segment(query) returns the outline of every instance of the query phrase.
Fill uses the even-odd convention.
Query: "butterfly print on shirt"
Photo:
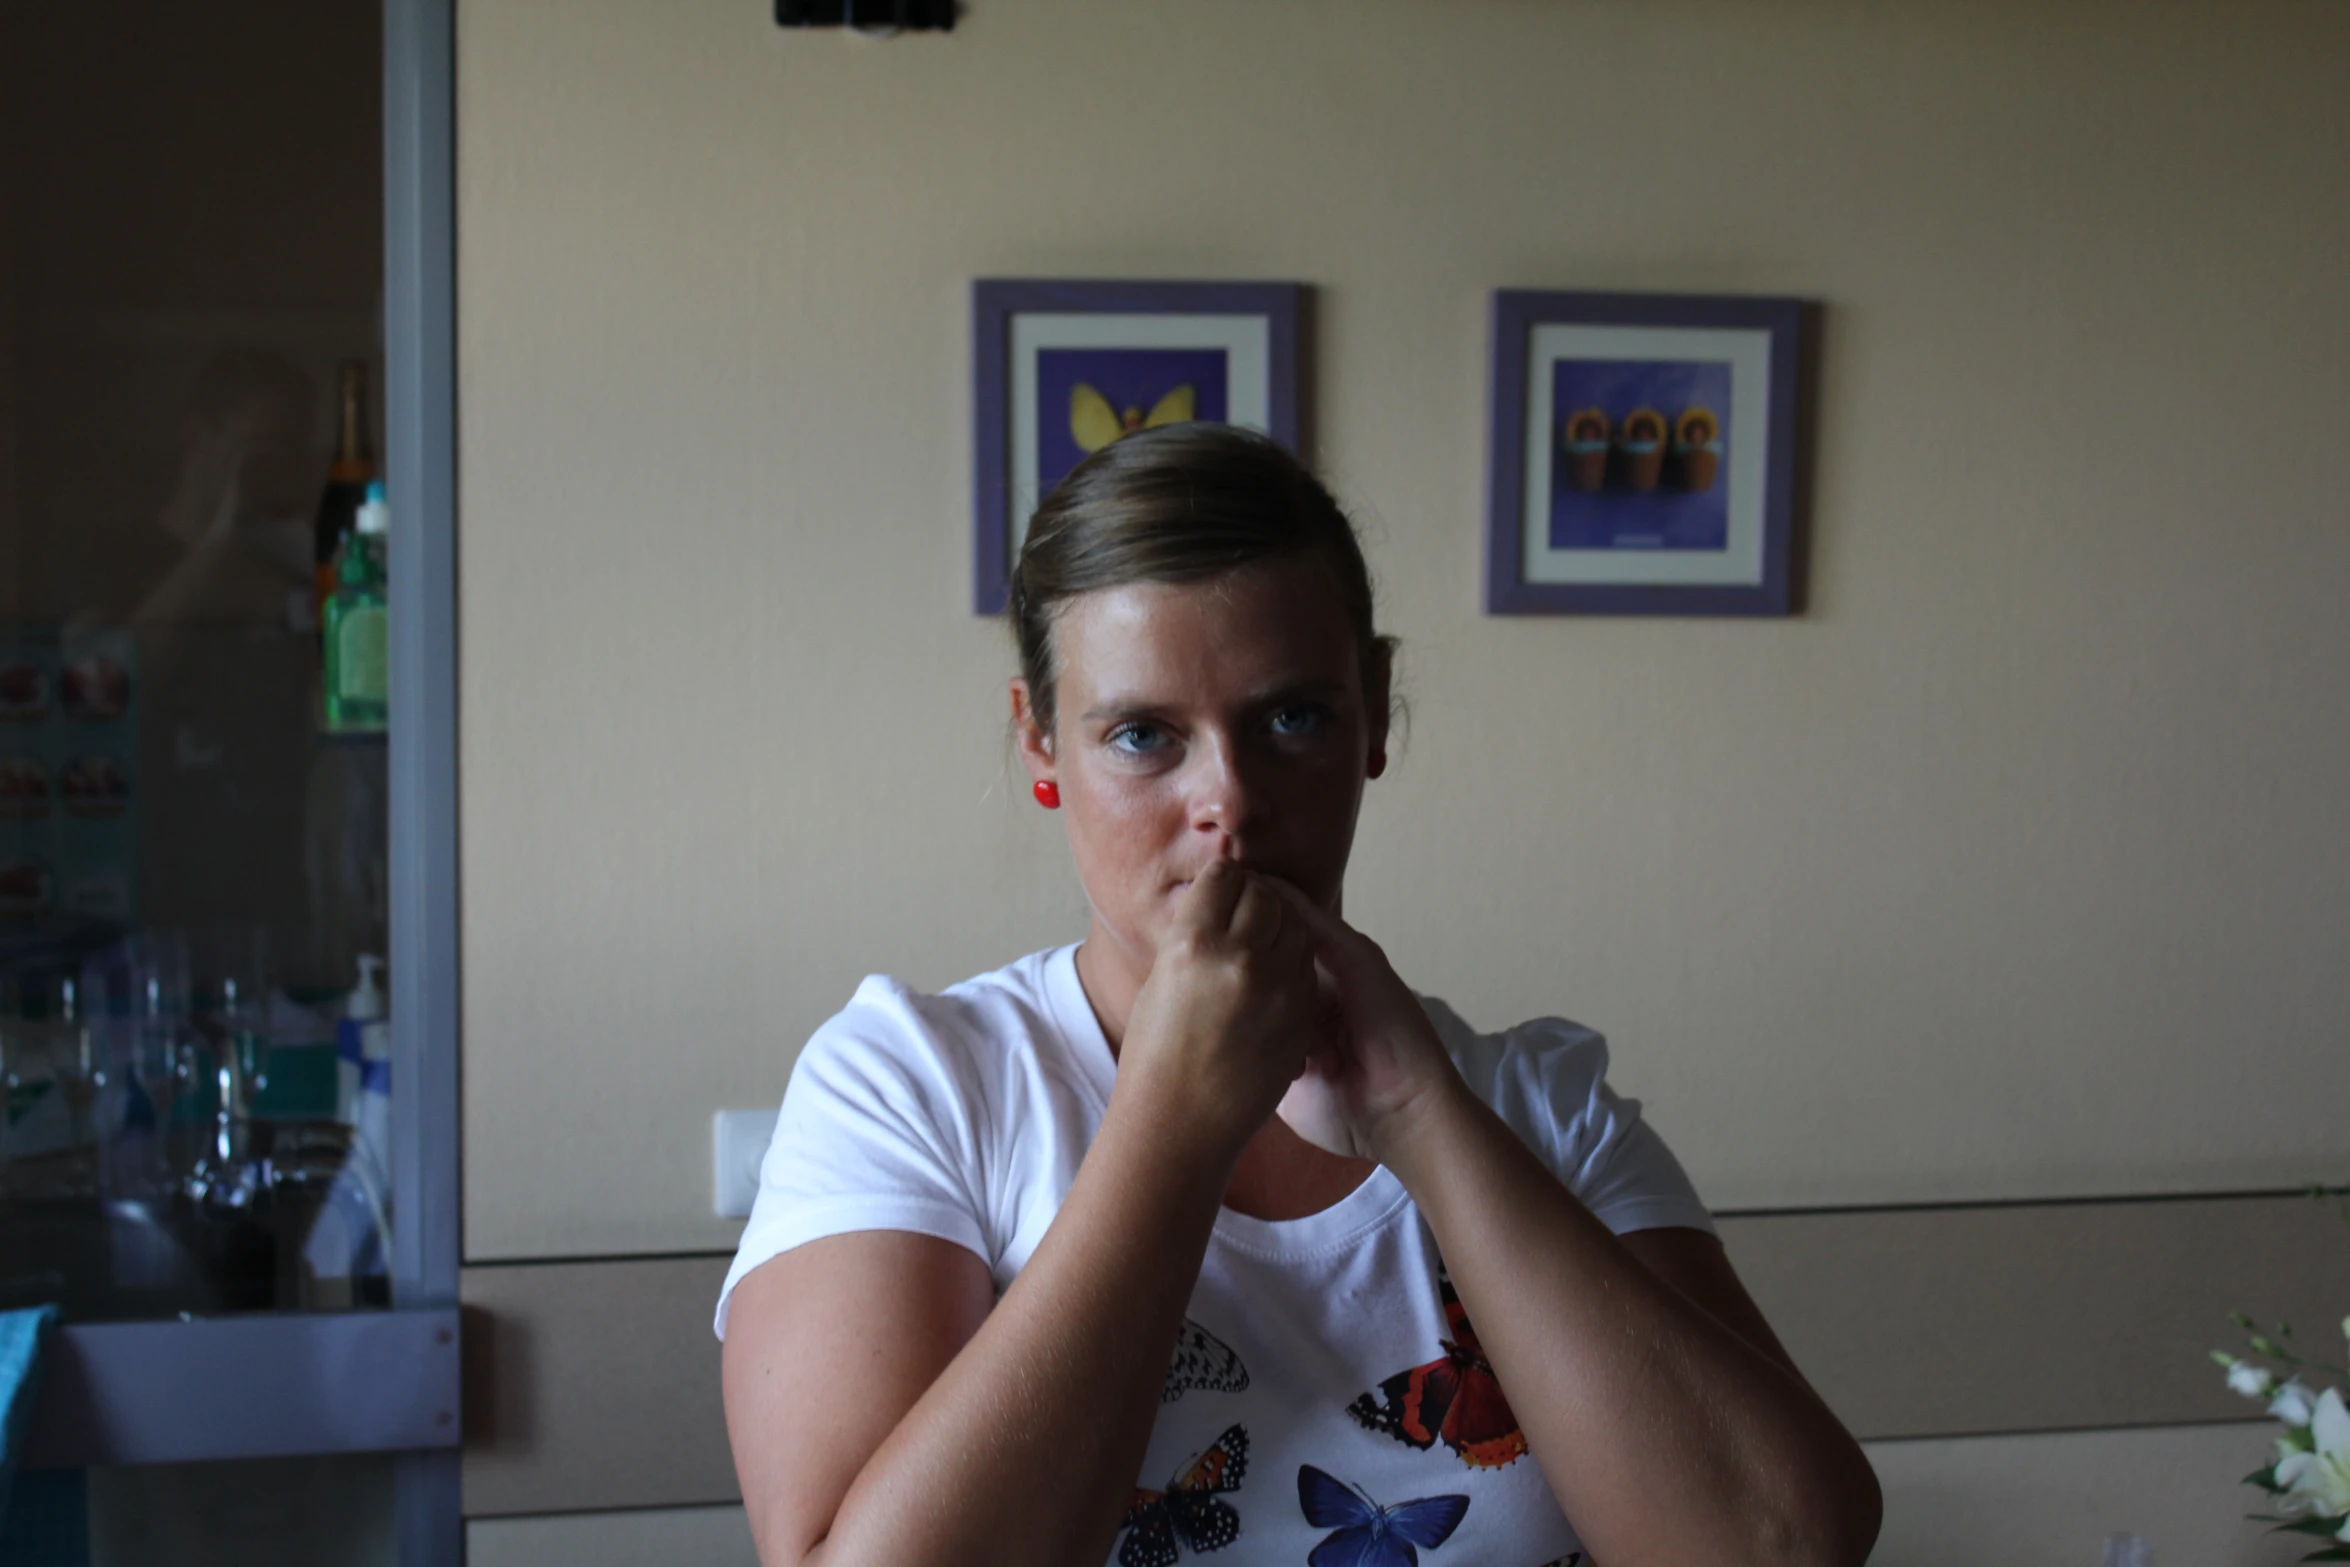
[[[1312,1465],[1301,1465],[1298,1475],[1299,1500],[1309,1524],[1334,1530],[1308,1556],[1309,1567],[1417,1567],[1417,1547],[1436,1548],[1449,1539],[1471,1505],[1466,1495],[1443,1495],[1381,1507],[1358,1487],[1350,1486]]]
[[[1186,1317],[1179,1332],[1162,1393],[1162,1404],[1178,1400],[1186,1389],[1237,1393],[1249,1387],[1249,1374],[1235,1351],[1199,1324]]]
[[[1212,1552],[1232,1543],[1240,1535],[1240,1515],[1217,1495],[1238,1490],[1245,1472],[1249,1441],[1245,1427],[1235,1423],[1204,1453],[1192,1460],[1162,1491],[1135,1489],[1123,1525],[1127,1534],[1116,1555],[1121,1567],[1173,1567],[1179,1558],[1178,1539],[1196,1553]]]
[[[1471,1468],[1503,1468],[1527,1452],[1526,1440],[1446,1273],[1438,1271],[1440,1295],[1451,1338],[1440,1342],[1444,1357],[1391,1376],[1349,1404],[1347,1412],[1360,1424],[1425,1451],[1440,1439]]]

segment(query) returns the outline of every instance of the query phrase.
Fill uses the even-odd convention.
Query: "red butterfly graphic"
[[[1249,1440],[1245,1427],[1235,1424],[1227,1428],[1207,1451],[1196,1458],[1162,1491],[1136,1487],[1122,1526],[1128,1532],[1116,1556],[1122,1567],[1173,1567],[1179,1556],[1178,1539],[1196,1553],[1215,1551],[1231,1544],[1241,1531],[1239,1515],[1218,1493],[1237,1491],[1246,1471]]]
[[[1348,1406],[1348,1412],[1359,1424],[1424,1450],[1440,1439],[1471,1468],[1503,1468],[1528,1452],[1525,1438],[1446,1273],[1438,1271],[1440,1295],[1451,1338],[1440,1341],[1445,1356],[1384,1379],[1375,1393],[1365,1392]]]

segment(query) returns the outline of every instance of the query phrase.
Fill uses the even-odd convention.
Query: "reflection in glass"
[[[391,1085],[366,1071],[365,1017],[348,1019],[363,957],[387,953],[386,738],[327,727],[320,611],[380,442],[366,390],[381,374],[380,10],[374,3],[246,0],[163,8],[105,0],[55,7],[0,0],[0,66],[12,122],[42,131],[0,141],[0,1307],[56,1300],[76,1319],[382,1304],[390,1212],[381,1154],[360,1131]]]

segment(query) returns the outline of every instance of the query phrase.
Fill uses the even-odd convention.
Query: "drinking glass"
[[[186,939],[175,932],[144,932],[127,944],[126,963],[133,998],[125,1074],[135,1082],[152,1128],[152,1138],[140,1162],[140,1177],[151,1190],[167,1190],[185,1175],[195,1153],[190,1133],[201,1075],[196,1036],[191,1023]],[[136,1119],[139,1107],[134,1100],[129,1118]]]
[[[17,1100],[24,1085],[24,1071],[27,1042],[18,982],[13,975],[0,974],[0,1202],[14,1194],[16,1180],[15,1159]]]
[[[209,1046],[215,1091],[211,1127],[183,1185],[190,1195],[211,1210],[249,1210],[267,1188],[266,1162],[255,1157],[252,1147],[254,1099],[267,1088],[270,978],[266,929],[252,923],[216,926],[204,932],[191,959],[197,1004],[196,1027]]]
[[[98,1195],[100,1161],[97,1143],[97,1101],[109,1082],[100,1031],[94,1024],[82,978],[74,974],[63,974],[52,980],[52,1002],[47,1009],[46,1050],[51,1078],[65,1106],[68,1119],[68,1156],[61,1169],[62,1188],[57,1195],[87,1197]]]
[[[192,960],[198,1026],[218,1053],[234,1059],[221,1063],[233,1068],[239,1095],[233,1108],[239,1116],[250,1114],[250,1098],[268,1088],[272,972],[267,928],[258,924],[234,922],[212,926],[198,938]]]

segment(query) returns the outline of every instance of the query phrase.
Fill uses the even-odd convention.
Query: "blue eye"
[[[1111,748],[1132,756],[1146,755],[1163,745],[1166,737],[1162,731],[1151,725],[1136,723],[1119,725],[1107,737],[1107,743]]]
[[[1271,715],[1270,726],[1275,735],[1287,738],[1304,737],[1319,733],[1326,725],[1330,716],[1329,709],[1321,704],[1307,703],[1282,708]]]

